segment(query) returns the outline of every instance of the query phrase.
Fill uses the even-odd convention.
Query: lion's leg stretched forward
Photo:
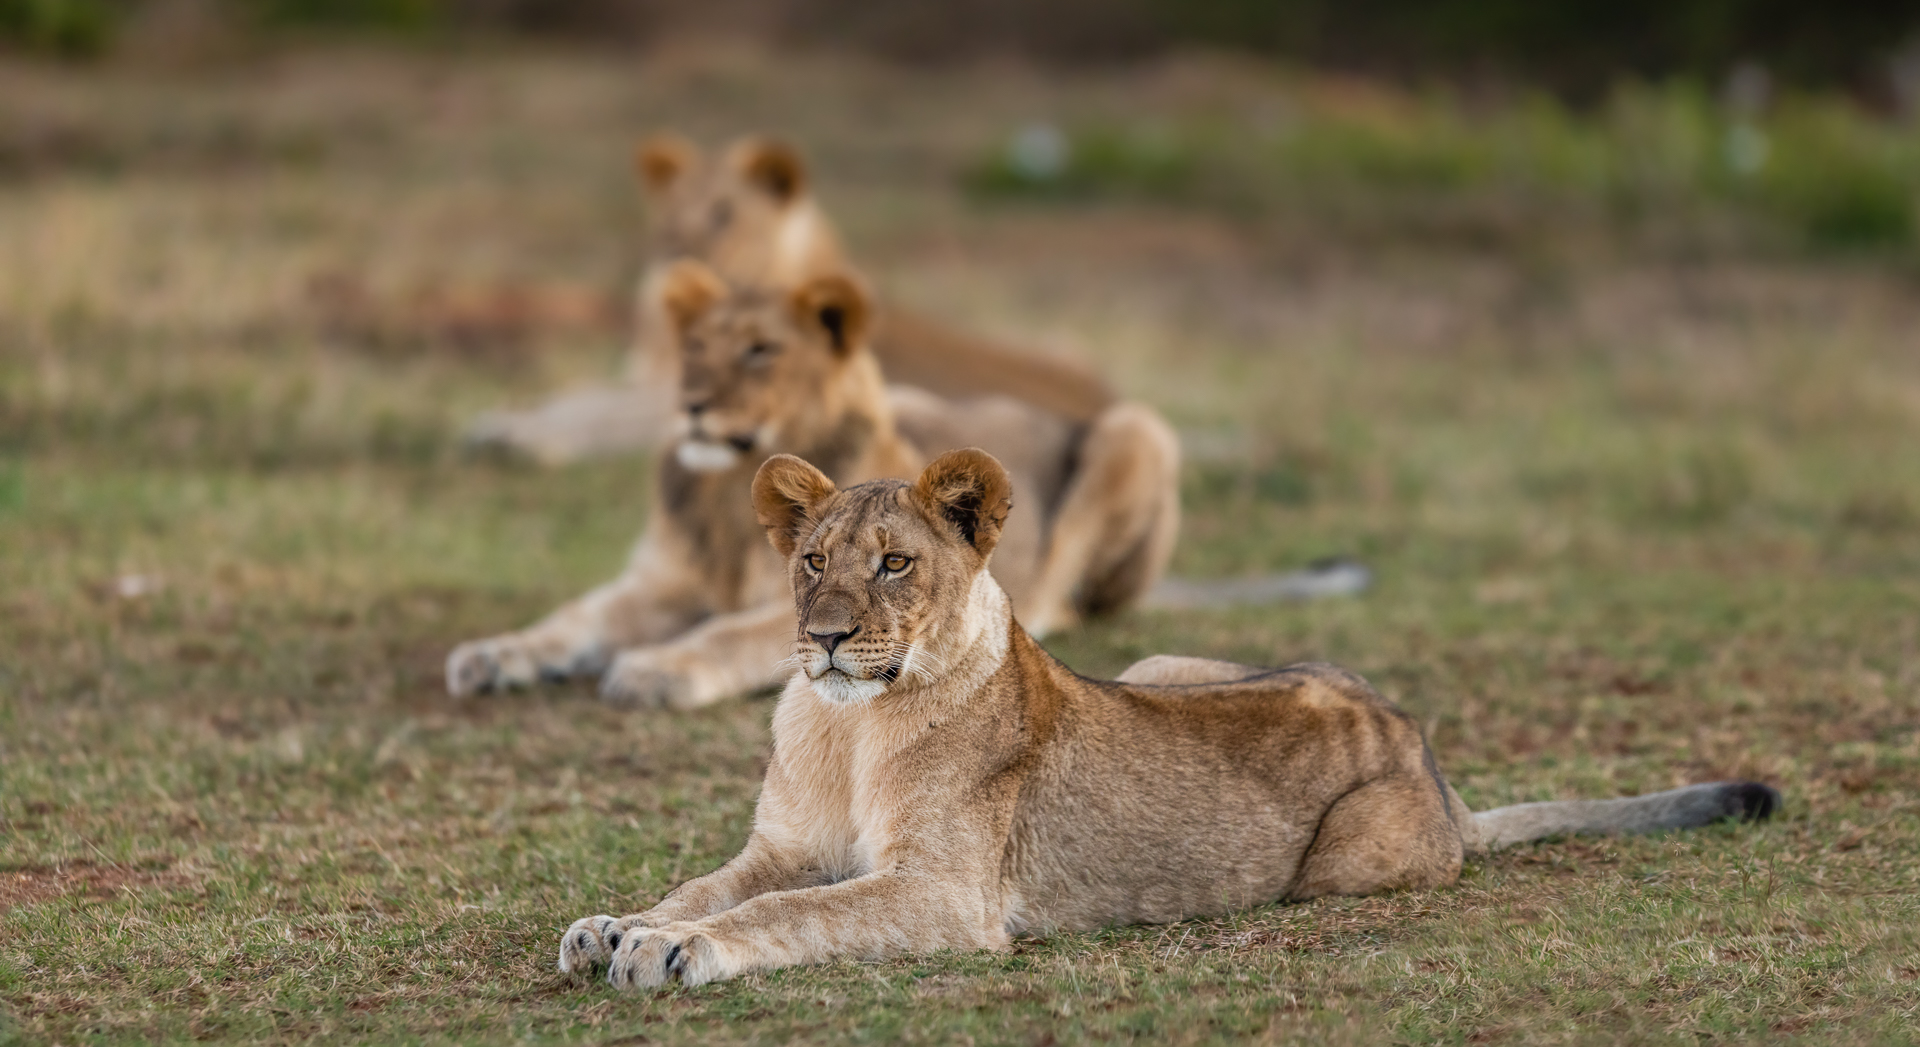
[[[1006,519],[1012,482],[996,460],[972,448],[940,456],[914,482],[878,480],[840,491],[820,471],[790,455],[768,459],[753,480],[754,509],[788,566],[798,617],[796,671],[774,712],[774,752],[746,849],[718,871],[684,884],[651,910],[620,919],[600,915],[575,922],[562,939],[560,967],[572,971],[605,964],[614,985],[694,984],[791,964],[957,948],[1003,948],[1014,934],[1176,920],[1269,901],[1448,885],[1468,852],[1563,831],[1631,831],[1700,825],[1721,817],[1766,817],[1780,798],[1759,783],[1716,783],[1631,799],[1528,805],[1471,814],[1446,784],[1416,724],[1352,674],[1325,664],[1266,670],[1198,659],[1150,658],[1113,683],[1081,679],[1047,655],[1014,620],[1007,597],[986,569]]]

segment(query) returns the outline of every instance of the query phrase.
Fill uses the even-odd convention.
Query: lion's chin
[[[691,472],[719,472],[731,469],[738,465],[742,458],[742,452],[729,443],[707,441],[689,438],[681,441],[676,448],[676,458],[681,466]]]
[[[815,693],[824,700],[836,704],[857,704],[869,701],[877,697],[887,689],[889,683],[882,679],[859,679],[837,668],[832,668],[810,680]]]

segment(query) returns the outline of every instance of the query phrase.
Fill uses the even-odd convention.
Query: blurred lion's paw
[[[683,709],[701,704],[699,681],[692,673],[674,668],[652,652],[641,650],[621,654],[603,676],[600,685],[600,696],[606,703],[622,707],[654,709],[666,708]]]
[[[445,669],[447,690],[452,697],[462,698],[486,692],[531,685],[538,676],[538,670],[532,658],[519,646],[504,638],[465,642],[455,648],[448,656]]]

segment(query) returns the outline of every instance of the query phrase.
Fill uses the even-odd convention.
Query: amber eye
[[[749,364],[761,364],[770,360],[779,353],[780,347],[775,343],[763,341],[757,341],[748,346],[744,354],[744,360]]]
[[[804,556],[804,561],[808,569],[815,573],[823,572],[827,564],[827,556],[817,553]]]
[[[890,554],[883,558],[883,566],[886,571],[893,573],[899,573],[905,571],[912,562],[911,558],[898,554]]]

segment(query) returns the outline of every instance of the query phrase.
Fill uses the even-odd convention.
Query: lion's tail
[[[1705,783],[1629,798],[1522,803],[1473,814],[1463,827],[1469,853],[1483,853],[1506,846],[1556,835],[1579,833],[1634,833],[1705,826],[1726,817],[1744,821],[1765,820],[1783,805],[1782,797],[1775,789],[1754,781]]]

